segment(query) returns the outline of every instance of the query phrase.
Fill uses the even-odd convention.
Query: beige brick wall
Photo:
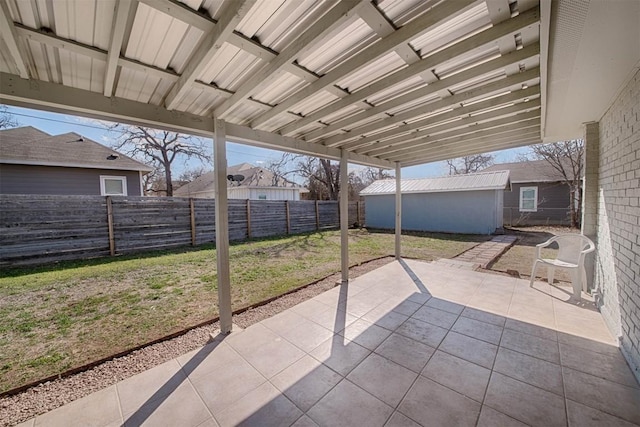
[[[622,350],[635,372],[636,377],[640,378],[640,71],[626,85],[599,123],[599,156],[597,214],[597,246],[594,285],[599,294],[599,305],[609,327],[619,337]]]

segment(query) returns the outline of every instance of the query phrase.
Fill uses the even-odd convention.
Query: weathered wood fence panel
[[[11,195],[0,195],[0,265],[20,265],[88,258],[215,242],[215,199],[130,197]],[[229,239],[235,241],[251,238],[300,233],[339,227],[339,206],[337,201],[293,201],[233,200],[229,201]],[[349,202],[349,223],[361,225],[364,221],[364,202]]]

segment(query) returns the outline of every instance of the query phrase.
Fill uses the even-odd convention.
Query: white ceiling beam
[[[506,127],[513,124],[540,117],[540,111],[538,109],[531,111],[512,115],[481,123],[475,123],[468,121],[466,127],[452,129],[438,134],[421,134],[422,137],[408,140],[406,144],[377,149],[374,153],[366,152],[370,156],[378,156],[384,158],[391,156],[400,156],[404,154],[411,154],[415,150],[434,142],[471,134],[470,137],[477,135],[482,131],[488,131],[497,132]]]
[[[256,146],[293,152],[308,155],[339,160],[342,150],[323,146],[319,144],[311,143],[290,137],[286,137],[266,131],[251,128],[235,124],[227,123],[227,132],[229,141],[249,143]],[[353,153],[349,153],[349,161],[359,164],[380,167],[389,169],[394,167],[393,163],[382,160]]]
[[[204,69],[226,41],[235,28],[248,12],[254,4],[256,0],[226,0],[222,8],[220,18],[212,30],[204,36],[190,57],[179,79],[174,85],[167,96],[165,102],[166,107],[171,110],[176,108],[191,87],[192,83],[197,79]]]
[[[0,102],[11,105],[86,117],[154,128],[204,137],[211,138],[211,131],[214,127],[213,118],[195,115],[135,101],[114,97],[108,98],[99,93],[48,82],[23,79],[16,75],[4,73],[0,73]],[[341,150],[282,136],[268,132],[260,131],[243,126],[227,123],[227,133],[230,140],[302,154],[312,155],[336,160],[340,159]],[[349,152],[349,161],[353,163],[390,169],[394,167],[394,163]]]
[[[19,75],[23,78],[29,78],[29,74],[27,66],[27,63],[17,42],[17,34],[10,12],[8,5],[5,1],[0,1],[0,34],[6,45],[13,60]]]
[[[337,146],[347,141],[372,132],[424,115],[436,112],[442,109],[458,107],[460,104],[469,102],[476,99],[487,96],[500,91],[507,91],[507,88],[516,84],[528,81],[539,77],[539,69],[535,68],[516,75],[505,78],[465,92],[461,92],[447,98],[425,104],[397,114],[393,116],[353,129],[346,133],[328,138],[324,140],[324,144],[328,146]]]
[[[509,123],[509,120],[521,119],[521,116],[514,117],[514,115],[533,109],[539,109],[541,100],[537,99],[529,102],[516,104],[512,106],[498,109],[446,123],[422,130],[413,132],[407,135],[401,135],[391,139],[355,150],[355,152],[372,156],[385,155],[391,152],[396,151],[412,146],[414,141],[419,139],[428,137],[439,138],[439,132],[445,132],[464,127],[473,127],[474,130],[481,130],[476,126],[478,122],[492,120],[486,123],[489,128],[491,123],[499,124],[493,120],[504,116],[508,116],[508,118],[501,119]],[[537,112],[538,116],[541,112]]]
[[[399,134],[408,133],[415,130],[437,125],[438,123],[445,122],[466,117],[477,112],[507,105],[513,103],[520,103],[527,99],[539,95],[539,86],[533,86],[526,89],[512,92],[496,97],[466,106],[458,108],[420,120],[410,122],[394,128],[365,137],[360,138],[342,145],[341,148],[352,150],[360,148],[369,149],[371,146],[377,148],[386,145],[386,139],[393,137]]]
[[[533,129],[539,131],[539,126],[540,122],[539,117],[531,119],[495,129],[489,129],[477,132],[470,135],[469,134],[447,139],[431,141],[427,144],[420,147],[413,148],[410,152],[396,153],[383,157],[387,160],[404,162],[422,154],[442,149],[446,147],[461,144],[469,145],[485,138],[506,138],[517,137],[522,134],[529,132]]]
[[[362,0],[358,2],[339,2],[316,22],[298,37],[272,60],[243,83],[233,96],[228,99],[215,109],[214,115],[223,118],[227,112],[250,95],[258,91],[278,78],[283,70],[303,52],[310,49],[339,26],[357,16],[355,11],[369,0]]]
[[[131,0],[117,0],[115,8],[114,18],[112,23],[111,36],[107,56],[105,68],[104,87],[104,95],[110,97],[113,93],[118,61],[121,55],[122,46],[132,6],[137,4]]]
[[[414,160],[402,163],[402,167],[407,167],[440,161],[471,155],[526,146],[536,144],[541,142],[539,131],[533,131],[529,134],[524,134],[520,136],[522,137],[509,139],[508,141],[492,142],[491,138],[487,138],[476,145],[469,146],[465,148],[452,147],[449,151],[446,150],[435,152],[425,156],[419,156]]]
[[[474,4],[475,0],[456,0],[458,1],[440,3],[431,9],[431,11],[411,21],[401,28],[356,54],[324,75],[317,81],[306,87],[284,100],[273,109],[255,119],[251,124],[252,128],[262,124],[312,95],[361,68],[375,61],[401,44],[406,43],[418,37],[456,13],[460,13]]]
[[[176,0],[138,0],[139,2],[157,10],[208,33],[213,29],[216,24],[215,20],[190,8],[186,5]],[[227,42],[265,61],[270,61],[277,56],[277,52],[270,49],[234,30],[229,36]]]
[[[285,127],[280,131],[284,135],[288,135],[309,124],[341,110],[356,102],[361,101],[381,91],[421,73],[427,72],[444,62],[490,43],[495,43],[495,40],[519,31],[526,26],[532,25],[539,21],[540,17],[537,9],[533,9],[505,22],[501,23],[427,57],[376,82],[351,94],[347,97],[333,103]]]
[[[518,63],[524,60],[539,54],[538,46],[531,46],[527,49],[522,49],[511,54],[505,55],[486,62],[441,80],[434,82],[427,86],[417,89],[395,98],[389,101],[378,105],[368,110],[335,122],[322,129],[310,132],[303,138],[307,140],[312,140],[323,137],[327,133],[342,129],[347,126],[353,126],[362,121],[367,120],[373,117],[383,115],[393,109],[413,101],[444,90],[448,92],[451,87],[466,81],[503,68],[513,63]]]

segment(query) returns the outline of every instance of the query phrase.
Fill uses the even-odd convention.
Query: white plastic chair
[[[530,286],[533,286],[536,270],[539,263],[546,265],[548,270],[548,280],[549,284],[553,283],[554,274],[555,268],[564,268],[570,270],[572,279],[573,291],[575,297],[580,298],[584,286],[585,292],[587,283],[584,265],[585,255],[595,250],[595,245],[588,237],[578,234],[563,234],[551,238],[547,241],[536,246],[536,255],[531,275]],[[541,258],[541,249],[552,244],[553,242],[557,242],[559,249],[556,259]]]

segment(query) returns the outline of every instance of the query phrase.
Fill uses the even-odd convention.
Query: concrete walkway
[[[245,425],[264,426],[529,426],[631,426],[640,423],[640,388],[591,300],[584,298],[579,305],[569,300],[572,291],[537,281],[533,289],[526,280],[440,266],[419,261],[403,260],[387,265],[230,336],[26,422],[23,426],[162,426],[207,427]]]
[[[481,268],[486,269],[488,265],[509,249],[514,244],[517,239],[517,236],[507,235],[494,236],[490,241],[488,241],[480,244],[454,258],[455,261],[477,264]]]

